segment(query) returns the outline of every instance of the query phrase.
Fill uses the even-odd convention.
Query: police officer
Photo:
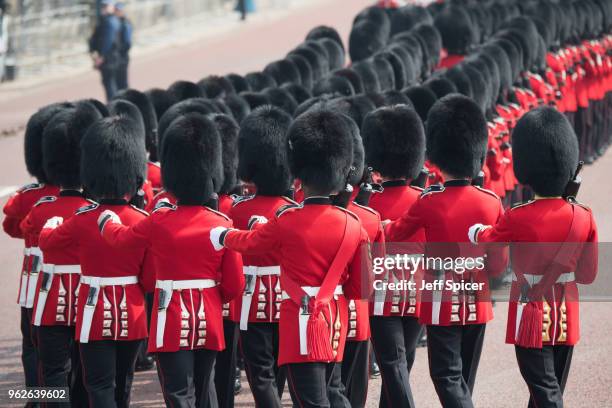
[[[125,3],[121,2],[116,2],[114,15],[119,19],[119,46],[117,70],[116,76],[117,90],[129,89],[128,79],[129,77],[128,73],[129,69],[129,54],[132,44],[132,37],[133,27],[131,22],[127,17],[125,13]]]
[[[220,225],[231,227],[232,223],[226,216],[204,205],[219,188],[223,178],[221,163],[221,145],[218,132],[214,124],[202,115],[191,113],[176,119],[166,132],[161,159],[164,184],[178,200],[176,205],[166,203],[158,208],[151,216],[134,225],[125,222],[122,215],[107,211],[98,220],[105,241],[113,247],[152,251],[155,274],[155,294],[154,303],[158,307],[151,320],[149,351],[157,354],[158,370],[166,404],[170,406],[200,406],[207,397],[211,375],[217,353],[225,348],[221,305],[241,294],[244,284],[240,256],[231,250],[215,251],[210,243],[209,234],[211,228]],[[217,401],[210,401],[215,407]]]
[[[101,0],[101,13],[93,33],[89,40],[89,51],[93,60],[94,68],[100,71],[103,85],[107,101],[110,101],[118,90],[117,77],[117,68],[119,60],[119,46],[120,24],[119,19],[114,15],[115,9],[115,2],[112,0]]]
[[[283,290],[279,328],[279,365],[285,366],[291,395],[295,405],[308,407],[325,406],[350,407],[349,402],[341,391],[341,375],[336,366],[342,360],[348,327],[348,299],[359,299],[369,292],[370,268],[367,259],[367,235],[357,217],[346,210],[331,205],[330,194],[340,191],[345,185],[352,161],[352,141],[346,120],[337,113],[326,110],[320,110],[305,113],[296,119],[289,130],[288,138],[289,156],[293,174],[300,179],[305,192],[304,203],[300,206],[292,205],[281,208],[273,219],[262,225],[257,224],[253,231],[238,231],[220,227],[211,231],[212,244],[220,250],[225,246],[248,254],[263,254],[270,251],[278,251],[281,264],[281,286]]]
[[[424,229],[426,244],[424,254],[426,258],[484,257],[484,250],[476,251],[461,243],[467,241],[464,230],[479,220],[488,220],[492,223],[497,222],[504,213],[500,199],[493,193],[472,185],[471,181],[481,169],[485,156],[487,144],[487,123],[477,103],[462,95],[450,94],[437,101],[428,114],[426,134],[426,149],[429,160],[441,170],[445,180],[444,185],[429,187],[401,218],[386,225],[385,230],[387,242],[396,242],[411,236],[420,229]],[[420,293],[422,301],[419,322],[426,325],[430,375],[441,403],[445,407],[473,407],[472,394],[487,322],[493,318],[488,286],[488,277],[500,274],[505,268],[507,253],[494,248],[486,253],[487,259],[486,267],[460,273],[451,268],[433,264],[425,269],[425,283],[444,282],[443,289],[425,290]],[[450,281],[461,284],[466,282],[471,284],[464,290],[449,289],[445,283]],[[482,284],[480,291],[473,290],[473,283]]]
[[[469,229],[469,239],[475,243],[500,242],[526,242],[512,247],[512,263],[515,275],[511,287],[506,338],[506,343],[515,345],[517,363],[530,392],[529,407],[563,407],[563,393],[569,372],[573,349],[579,338],[579,304],[577,284],[591,284],[597,274],[597,230],[591,210],[575,201],[576,190],[569,192],[567,186],[572,180],[578,164],[579,152],[577,138],[570,124],[563,114],[550,107],[540,107],[528,113],[518,122],[513,135],[516,174],[520,182],[532,188],[536,199],[516,206],[508,212],[495,224],[485,226],[478,223]],[[530,324],[538,313],[535,324]],[[535,230],[533,220],[538,220]]]
[[[95,222],[103,211],[111,209],[118,214],[126,225],[132,225],[147,217],[146,213],[128,204],[128,199],[134,195],[145,178],[146,164],[143,128],[128,117],[112,116],[98,121],[90,127],[81,142],[81,175],[84,189],[98,201],[78,210],[75,215],[64,221],[60,216],[49,219],[41,232],[39,241],[42,251],[61,251],[74,246],[78,251],[81,268],[81,278],[76,316],[76,337],[78,341],[83,370],[83,378],[88,395],[90,407],[129,406],[131,386],[137,354],[143,339],[148,335],[143,287],[152,290],[153,273],[146,248],[113,248],[102,239]]]

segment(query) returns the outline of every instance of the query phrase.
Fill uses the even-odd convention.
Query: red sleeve
[[[78,235],[77,216],[72,216],[55,229],[49,228],[43,228],[39,236],[39,246],[43,252],[45,251],[64,248],[71,245],[78,245],[79,240]]]
[[[151,221],[152,217],[146,217],[137,223],[129,227],[124,225],[110,222],[107,222],[102,231],[102,235],[107,243],[114,248],[150,248],[152,223]]]
[[[372,283],[373,279],[372,259],[370,254],[371,248],[367,234],[365,230],[361,228],[361,235],[358,246],[352,259],[348,266],[348,277],[343,286],[343,290],[346,297],[350,299],[368,299],[373,289]]]
[[[225,247],[243,254],[255,255],[265,253],[276,249],[280,246],[281,238],[281,233],[277,217],[264,224],[260,224],[254,229],[250,231],[228,230],[223,240],[223,244]]]
[[[590,214],[591,229],[587,240],[577,264],[575,273],[576,277],[576,282],[580,284],[591,284],[596,278],[598,267],[598,234],[596,225],[592,214]]]
[[[244,291],[245,280],[242,268],[243,265],[241,256],[236,252],[229,249],[225,249],[221,265],[221,271],[220,284],[219,286],[224,304],[238,297]]]
[[[487,272],[490,276],[496,277],[501,275],[506,270],[508,262],[509,253],[508,246],[500,244],[489,245],[486,252],[487,256],[486,264]],[[502,225],[507,218],[504,214],[503,206],[500,200],[499,207],[499,211],[495,228],[500,225]],[[500,243],[505,241],[496,241]]]
[[[400,242],[412,236],[418,230],[423,227],[423,216],[421,215],[422,199],[420,199],[415,203],[413,204],[409,210],[404,213],[400,218],[386,225],[385,229],[386,241],[389,242]]]
[[[3,211],[5,215],[5,219],[3,221],[3,228],[6,233],[10,236],[14,238],[18,238],[23,239],[24,237],[20,227],[20,224],[24,216],[21,211],[20,198],[19,200],[20,195],[18,194],[10,198],[4,206]]]
[[[25,236],[34,232],[36,228],[34,218],[32,214],[34,212],[30,211],[26,217],[21,221],[19,226],[21,231],[22,235]]]
[[[502,208],[502,213],[499,218],[496,225],[495,225],[480,231],[477,237],[477,241],[480,243],[490,242],[505,243],[509,243],[515,241],[511,219],[511,212],[504,214]]]
[[[141,270],[140,275],[140,279],[141,285],[143,289],[146,293],[152,293],[155,289],[156,278],[154,265],[153,260],[152,252],[148,249],[145,253],[144,261]]]

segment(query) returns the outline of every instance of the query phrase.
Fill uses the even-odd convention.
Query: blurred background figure
[[[237,2],[235,10],[239,12],[240,14],[240,20],[245,21],[248,13],[252,13],[255,12],[255,0],[237,0]]]
[[[93,60],[94,68],[100,70],[102,82],[105,91],[107,100],[110,101],[118,90],[117,77],[118,64],[120,59],[121,41],[121,24],[119,19],[115,14],[116,9],[114,0],[101,0],[100,14],[93,33],[89,41],[89,50]]]
[[[120,41],[119,48],[116,78],[117,90],[129,89],[128,80],[129,53],[131,48],[133,27],[131,21],[126,17],[125,10],[125,3],[119,1],[115,6],[115,15],[119,20],[120,29],[119,30]]]

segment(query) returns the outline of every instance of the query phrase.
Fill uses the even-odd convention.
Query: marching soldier
[[[325,110],[306,112],[295,120],[288,133],[289,156],[292,173],[301,180],[305,193],[303,205],[289,205],[281,208],[273,219],[264,224],[256,223],[253,231],[239,231],[221,227],[213,229],[210,236],[214,247],[221,251],[224,246],[251,255],[263,254],[274,250],[280,256],[282,299],[279,326],[279,365],[285,367],[291,395],[295,405],[306,407],[332,406],[349,407],[349,402],[341,391],[341,373],[336,364],[342,361],[348,329],[348,299],[362,299],[369,294],[370,266],[367,251],[368,237],[354,213],[332,205],[329,195],[344,189],[352,162],[352,142],[347,121],[340,114]]]
[[[246,373],[256,406],[265,407],[281,407],[281,398],[286,376],[278,366],[279,322],[282,293],[280,287],[280,255],[273,251],[262,255],[243,254],[243,270],[246,282],[244,293],[235,303],[240,322],[240,346],[244,356]],[[276,107],[261,107],[250,113],[242,123],[239,136],[239,158],[238,177],[244,182],[253,184],[256,189],[256,194],[237,199],[229,213],[237,229],[248,230],[250,218],[256,214],[271,220],[280,207],[296,204],[292,200],[286,197],[291,187],[292,178],[285,148],[287,141],[287,132],[292,120],[288,114]]]
[[[461,242],[466,242],[465,229],[474,224],[474,220],[486,220],[491,223],[497,222],[504,213],[500,199],[493,193],[470,184],[479,172],[484,161],[487,145],[487,126],[485,118],[477,104],[467,97],[452,93],[439,100],[432,108],[427,118],[426,149],[429,160],[441,170],[445,180],[444,185],[429,187],[401,218],[385,226],[387,244],[409,238],[422,227],[425,233],[425,258],[468,257],[475,258],[484,257],[485,251],[462,246]],[[443,285],[443,290],[424,290],[421,294],[422,301],[419,322],[427,326],[427,338],[430,374],[440,401],[444,407],[473,407],[472,392],[483,342],[486,324],[493,316],[488,287],[488,277],[500,274],[505,268],[507,253],[491,250],[487,255],[486,267],[461,273],[435,264],[425,270],[424,282],[428,283],[452,281],[463,285],[467,282],[472,289],[473,283],[482,284],[480,291],[466,289],[452,290]]]
[[[379,192],[374,192],[370,201],[370,207],[379,212],[382,219],[396,220],[419,199],[422,189],[411,185],[411,181],[417,177],[423,165],[425,146],[425,137],[422,123],[417,113],[404,104],[391,107],[380,108],[366,116],[363,127],[363,132],[368,164],[383,177]],[[418,320],[420,307],[417,291],[407,288],[387,294],[385,290],[375,291],[370,320],[372,335],[372,342],[383,381],[380,399],[380,407],[390,407],[398,404],[408,407],[413,407],[414,403],[409,382],[410,372],[415,359],[417,343],[420,337],[422,327]],[[416,230],[414,234],[392,242],[404,242],[397,247],[404,253],[420,254],[425,237],[423,230]],[[389,271],[388,281],[407,280],[414,282],[417,286],[421,276],[421,271]],[[393,256],[393,249],[387,246],[387,252]]]
[[[114,248],[124,248],[134,251],[151,250],[155,272],[155,303],[158,312],[153,314],[150,331],[149,352],[157,354],[158,370],[165,401],[168,406],[187,407],[200,406],[206,400],[212,371],[217,353],[225,348],[221,305],[239,296],[245,283],[239,254],[229,250],[215,251],[210,243],[209,234],[212,227],[220,225],[231,227],[232,223],[226,216],[204,205],[221,185],[222,177],[220,136],[213,122],[201,115],[191,113],[176,119],[165,134],[161,158],[163,183],[178,200],[177,205],[163,203],[150,217],[142,219],[139,223],[128,223],[120,212],[107,211],[99,216],[98,222],[105,241]]]
[[[25,162],[29,174],[37,179],[37,182],[25,186],[18,190],[16,194],[9,199],[3,209],[5,216],[3,223],[3,229],[11,237],[24,240],[25,246],[20,278],[20,282],[17,302],[21,306],[22,360],[25,378],[25,386],[38,386],[37,372],[38,362],[37,352],[32,340],[31,326],[32,310],[39,271],[42,263],[42,254],[37,246],[32,246],[32,237],[23,234],[20,225],[32,208],[42,197],[56,195],[59,191],[58,187],[49,184],[43,165],[43,156],[42,143],[44,129],[51,119],[59,112],[71,106],[70,104],[64,104],[53,104],[42,108],[31,117],[27,124],[24,140]]]
[[[104,242],[97,229],[96,220],[103,211],[111,209],[119,215],[126,225],[136,224],[147,217],[146,213],[128,204],[128,198],[134,195],[145,178],[146,158],[142,128],[129,118],[114,116],[97,121],[90,127],[81,142],[81,176],[84,188],[97,202],[81,208],[65,222],[58,216],[49,219],[40,234],[40,247],[45,252],[64,251],[68,248],[76,248],[80,258],[81,274],[76,315],[76,338],[79,344],[83,373],[83,378],[88,395],[90,407],[129,406],[131,386],[137,354],[143,340],[147,335],[147,323],[143,288],[152,288],[152,270],[149,264],[147,251],[143,248],[113,248]]]
[[[597,230],[591,210],[575,201],[578,186],[572,180],[578,164],[579,150],[576,136],[569,122],[561,113],[550,107],[541,107],[526,114],[518,123],[513,134],[516,175],[520,182],[530,187],[536,194],[535,199],[514,207],[495,224],[485,226],[478,223],[469,229],[469,239],[475,243],[497,242],[501,243],[516,242],[529,243],[512,246],[512,263],[515,274],[511,288],[506,337],[506,343],[515,345],[516,355],[520,371],[530,391],[529,407],[562,407],[564,390],[570,367],[573,349],[579,339],[579,304],[577,284],[589,284],[594,281],[597,271]],[[561,243],[556,245],[543,243]]]
[[[77,289],[80,281],[80,265],[79,254],[74,246],[52,251],[43,251],[42,266],[36,289],[36,295],[34,301],[32,325],[39,327],[36,331],[36,339],[41,370],[40,376],[41,384],[48,387],[69,387],[71,404],[76,407],[87,405],[85,392],[83,387],[78,350],[74,341],[76,314]],[[25,236],[30,236],[33,242],[38,242],[38,236],[47,220],[53,217],[69,218],[80,208],[89,204],[81,192],[80,168],[80,140],[90,125],[102,117],[95,107],[86,102],[81,102],[74,108],[67,109],[55,115],[45,128],[42,142],[43,152],[43,166],[45,173],[52,184],[61,187],[58,195],[42,197],[34,206],[28,215],[21,223],[21,228]]]

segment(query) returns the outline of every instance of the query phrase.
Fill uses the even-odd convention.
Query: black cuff
[[[219,237],[219,243],[223,246],[225,246],[224,243],[225,238],[226,234],[231,230],[229,229],[227,229],[223,231]]]
[[[106,215],[99,224],[99,230],[101,234],[103,230],[106,223],[110,220],[111,216],[112,215]]]

